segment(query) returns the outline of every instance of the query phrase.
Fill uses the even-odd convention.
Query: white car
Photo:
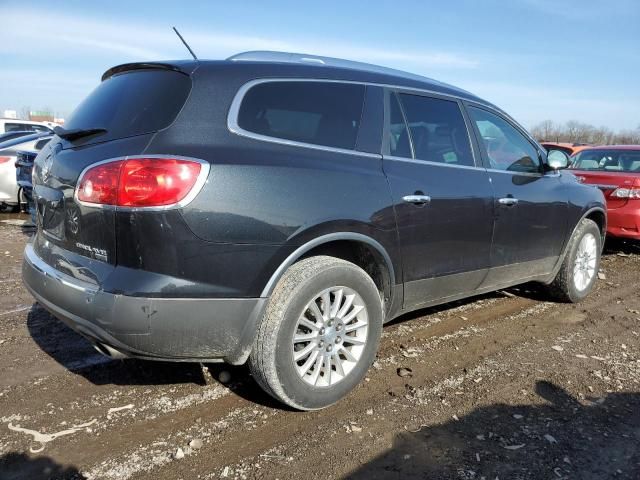
[[[39,122],[35,121],[14,119],[0,118],[0,134],[3,133],[15,131],[31,131],[35,133],[39,132],[48,133],[53,133],[53,128],[57,125],[52,122]]]
[[[22,150],[34,150],[39,151],[48,143],[52,136],[41,133],[35,133],[30,135],[13,139],[0,144],[0,208],[13,210],[19,207],[20,199],[18,198],[19,188],[17,184],[15,163],[17,159],[16,152]]]

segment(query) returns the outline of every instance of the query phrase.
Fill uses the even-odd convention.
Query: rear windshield
[[[256,85],[247,92],[240,107],[238,118],[238,124],[242,129],[262,135],[306,143],[345,149],[354,149],[362,113],[365,89],[363,85],[323,82],[272,81]]]
[[[154,132],[169,126],[173,121],[184,104],[191,89],[191,81],[189,77],[178,72],[157,70],[138,70],[116,75],[104,81],[78,106],[64,126],[65,130],[86,129],[98,128],[108,130],[105,134],[95,137],[97,142]]]
[[[572,168],[583,170],[634,172],[640,172],[640,150],[636,151],[632,150],[586,150],[577,154]]]

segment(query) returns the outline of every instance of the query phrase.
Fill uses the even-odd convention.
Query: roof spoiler
[[[191,74],[194,69],[185,69],[178,63],[139,62],[138,62],[136,63],[128,63],[115,66],[107,70],[102,76],[101,80],[104,81],[113,76],[125,72],[139,70],[166,70],[178,72],[187,75]],[[193,63],[192,61],[187,63]]]

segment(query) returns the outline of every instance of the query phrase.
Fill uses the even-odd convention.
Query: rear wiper
[[[77,129],[70,130],[66,130],[60,126],[54,127],[54,133],[62,138],[70,141],[84,137],[97,134],[102,134],[107,132],[107,130],[103,128]]]

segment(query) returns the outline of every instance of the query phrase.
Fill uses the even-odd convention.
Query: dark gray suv
[[[513,119],[491,104],[467,92],[433,80],[375,66],[304,55],[252,52],[221,61],[186,61],[128,64],[114,67],[35,160],[34,177],[38,230],[25,252],[23,279],[39,303],[109,356],[196,362],[248,363],[257,382],[274,397],[298,409],[319,409],[340,400],[361,380],[374,359],[383,324],[405,312],[531,281],[545,283],[559,300],[578,302],[591,290],[596,276],[607,219],[603,193],[558,170],[568,161],[560,151],[547,153]]]

